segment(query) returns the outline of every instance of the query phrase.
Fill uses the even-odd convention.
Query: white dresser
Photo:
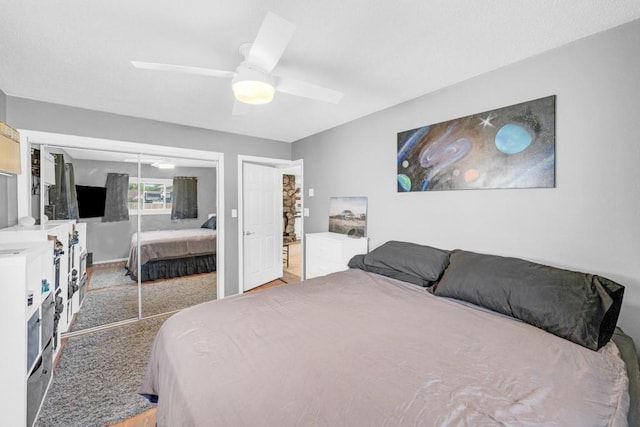
[[[68,272],[71,264],[69,246],[69,240],[71,232],[71,226],[69,222],[59,223],[51,222],[43,225],[21,226],[16,226],[0,229],[0,243],[36,242],[54,240],[54,249],[52,255],[52,263],[55,267],[53,286],[54,298],[60,297],[62,301],[60,316],[56,325],[54,349],[54,357],[56,356],[59,348],[60,337],[58,333],[67,332],[72,321],[73,309],[71,305],[71,299],[68,298],[70,285]]]
[[[368,237],[354,238],[343,234],[328,232],[323,232],[319,233],[312,233],[306,234],[306,278],[308,279],[339,271],[347,270],[349,260],[355,255],[360,254],[364,254],[368,252]]]
[[[3,329],[3,348],[0,354],[0,376],[5,393],[0,402],[0,410],[3,425],[12,426],[32,426],[52,378],[53,360],[54,311],[53,296],[53,242],[49,241],[33,242],[0,243],[0,270],[2,274],[0,285],[2,300],[2,307],[0,311],[0,323]]]

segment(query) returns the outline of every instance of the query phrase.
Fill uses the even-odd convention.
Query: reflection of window
[[[170,179],[146,178],[140,178],[141,189],[140,193],[141,197],[141,214],[171,214],[173,195],[173,181]],[[132,176],[129,180],[128,205],[130,214],[137,214],[138,202],[138,179]]]

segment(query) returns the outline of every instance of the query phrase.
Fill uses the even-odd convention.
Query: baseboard
[[[94,261],[92,265],[96,265],[107,264],[117,263],[127,261],[127,258],[122,258],[118,259],[106,260],[98,261]]]

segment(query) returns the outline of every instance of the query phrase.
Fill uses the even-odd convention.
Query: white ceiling
[[[98,149],[82,149],[67,147],[60,148],[50,147],[50,152],[60,152],[66,155],[65,161],[76,159],[79,160],[87,160],[113,162],[136,163],[137,165],[138,157],[136,154],[117,151],[102,151]],[[168,163],[172,164],[176,167],[188,167],[211,168],[216,167],[217,163],[213,161],[198,159],[169,156],[162,156],[145,154],[139,158],[142,165],[151,165],[156,162]]]
[[[68,0],[62,1],[0,0],[0,87],[7,95],[132,116],[291,142],[609,28],[640,18],[640,1],[636,0],[322,0],[194,0],[176,1],[138,0]],[[338,106],[279,93],[271,104],[253,107],[246,116],[231,116],[233,97],[228,79],[134,69],[129,62],[135,60],[234,70],[241,60],[237,49],[241,44],[253,40],[267,11],[272,11],[298,26],[274,73],[307,81],[341,91],[346,95]]]

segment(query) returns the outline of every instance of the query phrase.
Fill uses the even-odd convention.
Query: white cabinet
[[[48,225],[63,225],[67,227],[68,234],[68,244],[66,248],[67,260],[67,269],[64,271],[67,277],[68,288],[67,297],[68,316],[70,316],[79,312],[85,292],[86,278],[86,223],[77,223],[76,220],[53,220],[48,222]],[[68,318],[68,323],[72,320]]]
[[[0,353],[0,376],[3,388],[7,391],[0,400],[0,411],[3,425],[20,426],[32,426],[40,407],[51,379],[52,369],[53,323],[53,245],[52,241],[31,242],[0,243],[0,269],[2,273],[1,286],[3,307],[0,311],[0,323],[3,329],[3,349]]]
[[[354,238],[343,234],[327,232],[306,234],[306,277],[307,279],[339,271],[347,270],[349,260],[355,255],[360,254],[364,254],[368,252],[368,238]]]
[[[16,226],[0,229],[0,243],[41,242],[53,241],[53,250],[51,262],[54,270],[54,276],[52,283],[53,299],[59,302],[56,315],[57,319],[55,326],[53,349],[57,353],[59,346],[60,333],[66,332],[70,326],[74,312],[73,301],[69,296],[71,287],[70,276],[72,257],[69,249],[70,235],[72,231],[72,223],[68,222],[52,223],[42,225],[24,226]]]

